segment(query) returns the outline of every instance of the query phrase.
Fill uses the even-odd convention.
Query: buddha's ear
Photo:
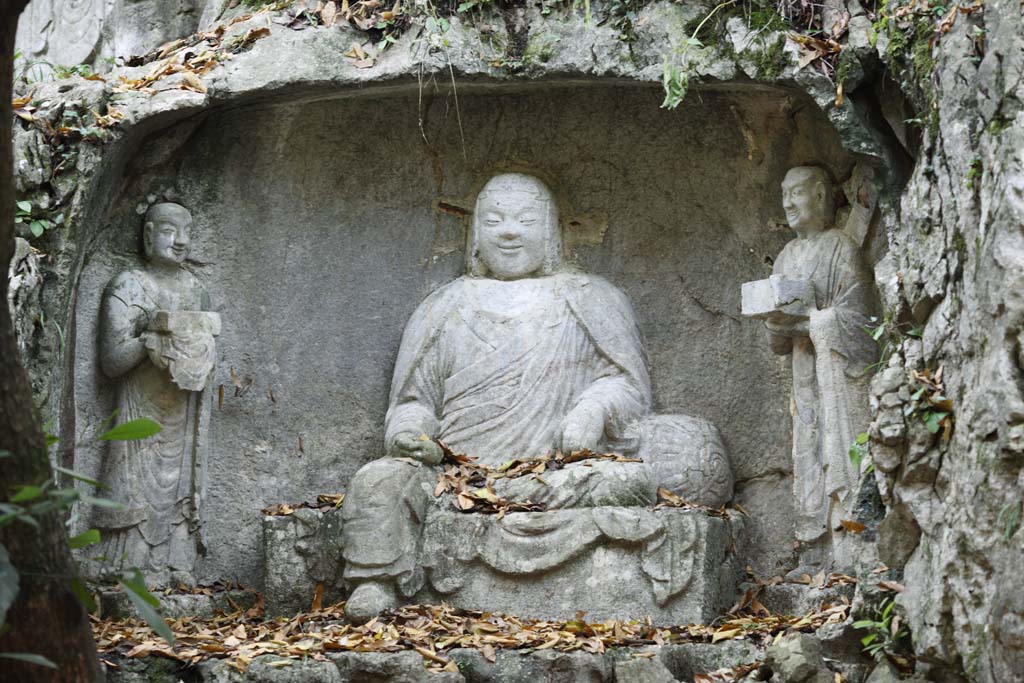
[[[152,234],[154,226],[153,221],[148,221],[144,224],[142,233],[143,241],[143,253],[147,258],[152,255],[153,241]]]

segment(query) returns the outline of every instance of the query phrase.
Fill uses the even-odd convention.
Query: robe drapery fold
[[[838,501],[840,510],[846,508],[860,475],[847,456],[857,434],[868,427],[866,370],[877,359],[877,347],[865,330],[874,301],[871,277],[863,266],[857,246],[849,236],[836,228],[789,242],[774,263],[773,273],[813,282],[818,313],[812,316],[808,337],[778,340],[774,343],[792,353],[793,391],[792,395],[794,480],[797,514],[796,537],[802,541],[813,541],[828,532],[831,514]]]
[[[101,530],[102,542],[99,552],[112,569],[135,566],[145,571],[159,572],[169,569],[192,570],[201,544],[199,512],[205,491],[205,470],[200,446],[205,440],[208,427],[210,398],[206,383],[213,370],[213,330],[200,340],[183,340],[175,347],[173,357],[180,357],[184,346],[202,348],[203,359],[188,381],[194,392],[177,387],[169,370],[156,367],[148,357],[116,379],[118,386],[118,424],[144,417],[157,421],[162,427],[158,434],[141,440],[111,441],[101,466],[101,479],[123,508],[94,507],[91,513],[91,523]],[[199,283],[189,274],[181,291],[161,286],[143,270],[121,272],[108,286],[104,300],[104,344],[110,347],[138,338],[151,324],[158,311],[198,311],[205,307],[205,296]],[[115,303],[132,312],[128,318],[112,315],[110,309]],[[167,333],[166,346],[171,347],[175,341]]]
[[[560,274],[538,279],[544,300],[513,318],[482,314],[478,299],[480,279],[463,277],[429,296],[413,314],[405,330],[395,370],[386,425],[387,446],[402,432],[424,433],[440,438],[455,450],[479,457],[487,465],[513,458],[542,455],[560,447],[562,420],[577,404],[588,400],[599,406],[605,418],[607,440],[613,440],[622,434],[628,424],[649,411],[651,401],[649,376],[640,333],[630,303],[622,293],[601,278],[580,274]]]

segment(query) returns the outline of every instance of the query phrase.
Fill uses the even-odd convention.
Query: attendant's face
[[[820,181],[813,176],[799,169],[794,169],[787,174],[782,184],[783,206],[789,226],[800,233],[816,232],[824,229],[826,220],[824,189]]]
[[[549,210],[546,202],[539,201],[533,193],[508,191],[504,192],[490,192],[481,200],[475,217],[476,225],[478,256],[493,277],[506,280],[534,276],[542,269],[546,255],[547,242],[551,235]]]
[[[146,252],[151,262],[168,265],[180,265],[188,256],[190,248],[190,232],[192,224],[191,218],[184,212],[160,215],[152,222],[146,226],[147,237]]]

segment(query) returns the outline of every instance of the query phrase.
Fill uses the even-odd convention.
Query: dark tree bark
[[[58,670],[0,658],[0,680],[27,683],[62,681],[79,683],[102,680],[94,641],[86,612],[69,587],[74,570],[62,514],[55,512],[39,517],[39,530],[19,521],[0,528],[0,542],[6,547],[20,576],[20,590],[7,615],[6,629],[0,637],[0,652],[39,654],[58,665]],[[52,477],[39,418],[33,402],[28,377],[20,364],[15,335],[6,300],[9,261],[13,254],[14,198],[12,171],[12,79],[16,21],[27,0],[0,0],[0,448],[12,454],[0,460],[0,499],[7,499],[15,486],[28,484],[39,485]]]

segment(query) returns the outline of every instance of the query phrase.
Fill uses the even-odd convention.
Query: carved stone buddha
[[[717,429],[705,421],[686,416],[651,416],[651,389],[647,358],[632,305],[621,291],[603,279],[576,270],[563,261],[557,206],[551,191],[536,177],[507,173],[490,179],[477,198],[467,253],[467,274],[430,295],[414,312],[405,329],[395,369],[385,427],[386,456],[362,467],[352,479],[342,508],[345,580],[353,591],[346,607],[349,618],[361,622],[421,590],[426,578],[442,594],[462,585],[460,565],[479,559],[505,575],[548,571],[604,539],[637,543],[644,548],[644,567],[666,598],[680,589],[674,571],[665,525],[648,510],[660,485],[694,502],[720,507],[732,496],[732,475]],[[579,461],[540,477],[501,479],[494,485],[498,496],[541,504],[547,512],[512,514],[484,530],[478,515],[462,515],[460,521],[433,524],[426,519],[440,507],[433,494],[443,453],[434,439],[493,467],[511,459],[583,450],[633,455],[643,462]]]

